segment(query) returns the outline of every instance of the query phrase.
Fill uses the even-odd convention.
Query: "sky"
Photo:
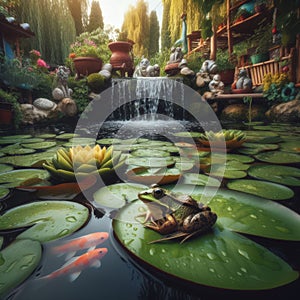
[[[127,11],[130,5],[136,6],[137,0],[97,0],[99,1],[105,25],[108,24],[120,29],[123,23],[124,15]],[[159,22],[161,27],[162,11],[162,0],[145,0],[148,4],[148,13],[150,14],[151,11],[154,10],[156,11]]]

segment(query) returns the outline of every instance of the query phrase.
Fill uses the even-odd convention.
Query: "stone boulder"
[[[266,116],[270,122],[300,122],[300,100],[295,99],[291,101],[274,105],[266,112]]]

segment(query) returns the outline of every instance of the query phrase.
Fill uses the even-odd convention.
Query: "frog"
[[[181,243],[196,235],[202,234],[210,230],[216,222],[217,218],[217,214],[211,211],[210,207],[201,203],[199,203],[189,195],[180,194],[180,195],[175,194],[163,188],[156,184],[152,184],[149,188],[138,193],[138,198],[146,205],[148,210],[144,213],[137,216],[138,217],[144,216],[145,218],[143,222],[144,226],[153,230],[166,237],[150,242],[153,243],[178,238],[182,238]]]

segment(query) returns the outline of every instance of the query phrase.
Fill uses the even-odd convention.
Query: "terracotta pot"
[[[221,81],[226,85],[232,84],[234,80],[234,76],[235,70],[233,69],[225,69],[227,70],[223,70],[219,72],[219,74],[221,77]]]
[[[117,42],[112,42],[108,44],[108,46],[112,53],[110,60],[110,64],[112,65],[114,70],[121,70],[122,76],[125,76],[125,72],[127,72],[129,77],[133,75],[134,67],[133,58],[131,54],[132,47],[133,43],[122,41],[115,41]]]
[[[90,75],[90,74],[99,72],[101,70],[102,66],[102,60],[98,58],[92,57],[78,57],[73,59],[75,69],[78,77],[82,76],[80,75],[86,76]]]
[[[0,103],[0,124],[3,125],[11,125],[13,121],[13,116],[12,105],[8,103]]]

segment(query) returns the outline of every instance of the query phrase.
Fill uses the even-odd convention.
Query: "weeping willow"
[[[144,0],[138,0],[136,7],[130,6],[128,10],[125,14],[123,23],[122,27],[122,31],[127,33],[127,37],[135,42],[134,48],[133,49],[135,56],[141,57],[142,56],[148,56],[149,42],[149,22],[148,7]]]
[[[35,37],[23,41],[22,47],[25,52],[25,56],[32,48],[40,51],[44,60],[49,64],[55,65],[63,63],[68,55],[70,45],[75,39],[76,34],[74,22],[69,10],[68,5],[66,0],[29,0],[25,1],[20,1],[20,4],[17,10],[17,17],[20,22],[26,22],[30,24],[31,30],[35,33]]]

